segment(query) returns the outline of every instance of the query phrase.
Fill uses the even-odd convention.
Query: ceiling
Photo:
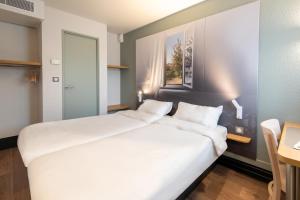
[[[42,0],[49,6],[68,12],[84,17],[88,18],[104,23],[108,25],[108,31],[116,33],[125,33],[150,23],[165,17],[179,11],[201,2],[206,0]]]

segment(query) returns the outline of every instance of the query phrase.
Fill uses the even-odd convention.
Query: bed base
[[[209,173],[216,165],[217,163],[217,161],[216,161],[208,168],[193,182],[180,196],[175,199],[178,200],[186,200],[186,199],[198,186],[201,182]]]

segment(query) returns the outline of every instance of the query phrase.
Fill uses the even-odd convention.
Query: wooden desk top
[[[293,166],[300,167],[300,150],[297,150],[293,148],[293,144],[290,143],[295,143],[295,144],[299,141],[300,141],[300,124],[298,123],[296,123],[286,122],[283,129],[278,150],[278,152],[279,160],[285,163],[289,164]],[[298,135],[298,130],[295,133],[295,129],[298,129],[299,129],[299,138]],[[291,137],[295,137],[296,138],[291,138]],[[287,135],[289,136],[287,139]]]

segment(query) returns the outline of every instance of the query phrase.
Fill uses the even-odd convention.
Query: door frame
[[[100,103],[100,99],[99,92],[100,94],[99,87],[100,89],[99,73],[100,69],[99,68],[99,39],[91,36],[78,33],[66,30],[62,30],[62,36],[61,34],[62,40],[62,78],[61,82],[62,86],[62,119],[65,120],[64,111],[65,96],[64,91],[64,76],[65,72],[64,55],[64,48],[65,44],[64,35],[67,34],[91,39],[96,40],[96,91],[97,89],[96,94],[97,108],[97,114],[98,116],[100,112],[99,109]]]

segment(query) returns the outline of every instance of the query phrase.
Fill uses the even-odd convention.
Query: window
[[[192,88],[193,78],[193,37],[189,37],[182,32],[170,36],[166,39],[165,44],[166,51],[165,60],[165,83],[166,87],[176,87],[183,88],[185,87]]]
[[[183,81],[182,77],[183,73],[183,35],[184,34],[180,33],[179,34],[173,35],[167,38],[166,42],[166,46],[165,73],[165,81],[166,85],[182,85]]]

